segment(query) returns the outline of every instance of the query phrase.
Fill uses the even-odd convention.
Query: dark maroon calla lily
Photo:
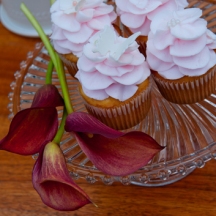
[[[70,114],[67,118],[65,128],[66,132],[70,132],[74,135],[82,150],[98,169],[105,173],[109,175],[118,176],[122,176],[130,174],[142,167],[146,165],[154,156],[156,154],[164,148],[157,143],[153,138],[143,132],[135,131],[127,133],[120,132],[110,128],[102,123],[98,120],[92,116],[86,113],[78,112]]]
[[[64,103],[63,99],[59,93],[57,88],[53,85],[51,84],[47,84],[38,89],[38,90],[35,95],[31,106],[32,108],[35,107],[52,107],[63,106],[64,104]]]
[[[57,89],[54,85],[49,84],[42,87],[36,92],[31,108],[26,109],[19,112],[15,115],[11,123],[8,134],[0,141],[0,150],[4,150],[15,153],[23,155],[31,155],[37,153],[40,149],[42,145],[45,141],[49,141],[53,139],[56,133],[58,126],[58,117],[56,107],[64,104],[63,100]]]
[[[33,171],[33,185],[35,189],[39,194],[43,202],[48,206],[54,209],[62,211],[72,211],[77,209],[89,203],[91,203],[90,199],[86,193],[74,183],[68,172],[64,157],[61,150],[57,144],[52,141],[45,146],[44,150],[40,151],[39,156],[35,164]]]

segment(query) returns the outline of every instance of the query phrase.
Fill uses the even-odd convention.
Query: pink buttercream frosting
[[[216,55],[213,49],[216,49],[216,37],[214,33],[207,29],[207,23],[204,19],[200,18],[202,14],[201,10],[197,8],[191,8],[189,9],[181,10],[170,13],[158,14],[153,20],[151,24],[151,31],[148,36],[147,49],[147,61],[151,69],[157,71],[162,76],[167,79],[177,79],[186,76],[199,76],[205,73],[216,64]]]
[[[182,9],[188,5],[188,4],[187,0],[115,0],[117,7],[117,12],[120,17],[122,23],[126,26],[134,33],[140,31],[142,35],[147,36],[150,30],[150,26],[151,22],[155,15],[156,15],[161,12],[169,10],[170,11],[176,10],[178,9]]]
[[[116,15],[113,10],[113,6],[103,3],[103,0],[56,0],[54,4],[50,8],[52,24],[53,22],[51,39],[53,43],[55,50],[62,54],[74,53],[78,57],[80,57],[82,53],[83,47],[88,41],[90,37],[94,35],[97,32],[103,29],[105,25],[110,25],[116,19]]]
[[[82,86],[84,93],[89,97],[98,100],[103,100],[109,97],[117,99],[120,101],[124,101],[133,96],[136,92],[140,83],[147,79],[150,75],[150,70],[144,56],[138,51],[138,45],[135,40],[139,33],[132,35],[133,39],[127,39],[120,36],[117,36],[114,30],[110,28],[104,28],[106,29],[98,33],[91,38],[89,43],[84,46],[83,55],[79,59],[77,64],[79,69],[76,75]]]

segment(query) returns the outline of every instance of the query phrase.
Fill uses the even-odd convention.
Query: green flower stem
[[[64,129],[65,123],[67,116],[67,112],[65,108],[64,107],[62,119],[60,125],[56,134],[53,140],[53,142],[54,142],[58,144],[60,144],[62,137],[64,133]]]
[[[52,74],[54,66],[53,62],[51,59],[48,64],[48,70],[47,68],[45,83],[48,84],[52,84]]]
[[[48,38],[44,32],[42,28],[38,22],[29,10],[24,3],[21,3],[20,7],[22,11],[25,15],[36,30],[38,33],[45,46],[49,53],[50,57],[53,62],[54,66],[55,67],[58,74],[62,90],[66,108],[69,114],[73,112],[73,109],[70,100],[70,98],[66,81],[64,70],[64,68],[61,61],[59,57],[54,50]]]
[[[62,90],[64,100],[66,109],[67,109],[68,114],[72,113],[73,112],[73,108],[71,104],[70,97],[68,89],[68,86],[66,80],[64,69],[64,67],[61,60],[60,59],[57,53],[56,54],[56,59],[58,67],[57,72],[60,82],[60,83]]]
[[[56,0],[50,0],[50,5],[52,5],[55,1]]]
[[[39,35],[46,48],[47,49],[52,60],[54,64],[55,68],[57,68],[55,56],[55,52],[48,38],[44,32],[42,28],[38,22],[29,10],[24,3],[21,3],[20,8],[25,15],[33,26]]]

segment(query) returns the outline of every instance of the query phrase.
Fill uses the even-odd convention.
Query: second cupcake
[[[181,104],[189,104],[198,102],[203,100],[209,96],[215,91],[216,85],[216,66],[215,68],[216,60],[216,55],[214,51],[216,47],[216,36],[211,31],[207,29],[207,21],[201,18],[202,14],[201,10],[197,8],[189,8],[191,9],[180,10],[169,13],[160,14],[151,22],[151,31],[149,34],[149,39],[147,43],[147,60],[152,70],[153,77],[160,91],[164,98],[171,102]]]
[[[152,0],[145,0],[140,1],[134,0],[115,0],[116,5],[117,9],[116,10],[119,17],[123,25],[123,31],[125,36],[130,35],[136,32],[141,32],[141,34],[136,40],[140,46],[139,47],[140,52],[142,52],[146,57],[146,43],[148,39],[148,34],[150,31],[150,25],[154,17],[160,13],[163,13],[163,11],[172,10],[170,11],[176,10],[180,8],[185,8],[188,4],[187,0],[156,0],[158,1]]]
[[[79,69],[76,76],[80,82],[80,93],[84,100],[87,111],[107,125],[113,128],[121,130],[134,126],[144,119],[148,112],[151,104],[151,87],[150,70],[143,55],[138,50],[138,45],[134,40],[139,36],[139,32],[126,39],[116,35],[115,31],[111,27],[106,27],[103,31],[99,32],[91,38],[89,43],[83,47],[83,54],[78,61],[78,67]]]

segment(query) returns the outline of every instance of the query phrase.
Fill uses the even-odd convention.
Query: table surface
[[[10,153],[4,151],[0,151],[0,216],[43,216],[50,215],[54,216],[75,215],[125,215],[142,215],[146,216],[151,215],[164,215],[168,216],[189,215],[216,216],[216,161],[212,160],[207,163],[203,169],[197,169],[192,173],[180,181],[170,185],[161,187],[141,187],[132,185],[128,186],[124,186],[119,183],[110,186],[106,186],[101,183],[91,185],[83,180],[78,181],[79,186],[87,192],[91,198],[98,206],[97,208],[90,204],[74,212],[61,212],[55,211],[44,205],[41,201],[38,195],[32,186],[31,179],[31,174],[34,161],[30,156],[26,157]],[[0,138],[3,138],[7,133],[9,127],[8,112],[7,106],[9,102],[7,94],[11,91],[10,84],[14,79],[14,74],[19,68],[20,62],[26,59],[27,51],[32,51],[36,43],[40,41],[39,39],[23,37],[12,33],[3,27],[0,22],[0,99],[1,103],[0,108]]]

